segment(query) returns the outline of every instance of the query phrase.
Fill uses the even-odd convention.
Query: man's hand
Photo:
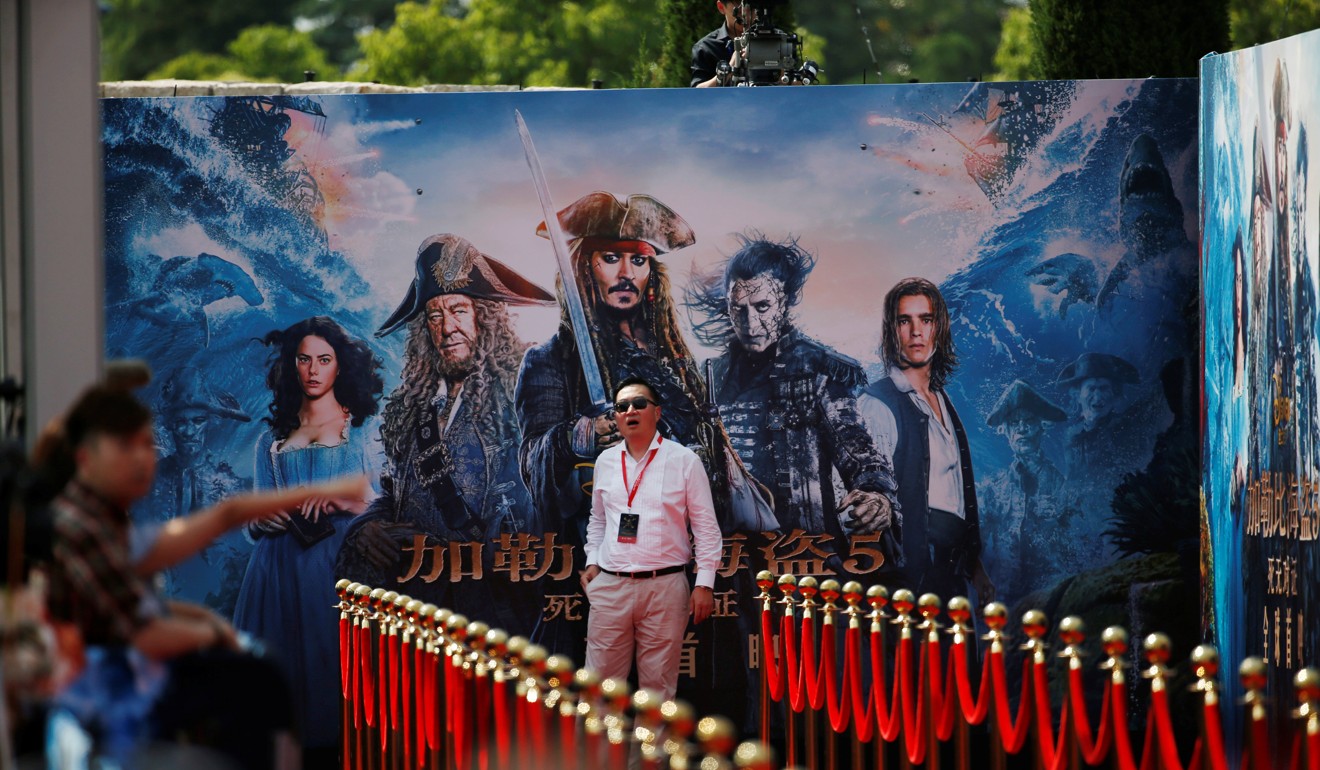
[[[593,418],[584,416],[579,418],[571,434],[572,450],[581,457],[594,457],[605,449],[616,444],[621,440],[614,413],[611,409],[604,414]]]
[[[710,617],[714,609],[713,589],[703,586],[696,586],[691,593],[691,613],[694,624],[700,624]]]
[[[596,565],[590,565],[580,573],[580,580],[584,593],[588,584],[600,574],[600,568]]]
[[[892,503],[883,493],[858,490],[852,490],[843,499],[837,508],[841,511],[854,506],[850,528],[854,533],[870,533],[877,532],[889,527],[892,522]]]
[[[300,507],[299,511],[303,517],[315,523],[323,514],[329,514],[341,510],[339,501],[328,497],[318,496],[307,499]]]
[[[289,513],[285,511],[281,511],[274,514],[269,518],[262,520],[256,520],[250,524],[251,528],[259,533],[270,534],[278,534],[287,531],[291,517]]]

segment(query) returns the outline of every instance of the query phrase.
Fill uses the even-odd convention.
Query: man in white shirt
[[[980,604],[994,600],[994,587],[982,564],[978,508],[969,445],[963,426],[944,389],[957,366],[947,307],[937,287],[925,278],[905,278],[886,295],[882,353],[888,371],[858,396],[858,410],[882,454],[892,457],[897,480],[905,565],[902,576],[910,589],[919,593],[934,592],[946,602],[955,595],[967,595],[968,579],[973,582]]]
[[[591,608],[588,620],[586,667],[605,677],[626,678],[636,656],[640,687],[652,689],[666,699],[675,697],[683,636],[690,613],[694,623],[702,623],[713,610],[713,584],[723,548],[708,477],[698,456],[682,444],[662,437],[656,428],[662,412],[654,389],[644,379],[632,377],[621,380],[615,391],[615,415],[622,442],[602,452],[596,460],[591,514],[587,529],[586,566],[580,578]],[[693,540],[697,565],[696,588],[689,592],[685,567],[693,559]]]

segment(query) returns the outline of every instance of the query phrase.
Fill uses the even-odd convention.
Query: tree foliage
[[[346,69],[361,56],[357,35],[370,30],[388,27],[394,20],[396,0],[298,0],[296,8],[301,21],[299,29],[308,29],[317,45],[326,51],[332,62],[341,69]],[[459,0],[449,0],[456,13],[460,4]]]
[[[243,30],[227,47],[228,56],[193,52],[175,58],[150,73],[150,77],[208,80],[240,80],[282,82],[301,82],[306,71],[312,71],[318,79],[331,80],[339,77],[339,72],[330,62],[325,52],[316,45],[308,33],[277,25],[260,25]]]
[[[481,84],[517,84],[533,86],[588,86],[596,78],[612,88],[628,85],[634,76],[640,41],[661,39],[658,17],[648,0],[611,0],[547,3],[536,0],[474,0],[460,9],[445,0],[433,0],[429,3],[405,2],[396,6],[394,23],[386,28],[367,32],[360,39],[363,57],[353,76],[363,79],[407,85],[434,83]]]
[[[1031,19],[1030,9],[1025,6],[1010,8],[1003,24],[999,45],[994,58],[995,72],[991,79],[1001,81],[1029,80],[1035,76],[1031,66],[1033,52],[1030,35]]]
[[[1242,48],[1294,35],[1320,27],[1320,0],[1230,0],[1230,13],[1233,44],[1235,48]]]
[[[106,80],[139,79],[173,59],[188,53],[221,54],[242,29],[261,24],[293,25],[297,0],[231,0],[181,3],[176,0],[106,0],[101,22],[102,78]]]
[[[1100,4],[1084,0],[1031,0],[1032,69],[1041,77],[1055,79],[1166,77],[1197,77],[1200,58],[1210,52],[1228,50],[1228,0],[1174,0],[1157,4],[1146,0],[1109,0]]]

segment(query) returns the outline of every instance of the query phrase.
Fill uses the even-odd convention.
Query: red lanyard
[[[657,446],[651,450],[641,467],[635,484],[629,487],[628,481],[626,447],[624,453],[625,456],[621,457],[621,466],[623,482],[625,489],[628,493],[627,498],[627,503],[630,511],[634,499],[641,484],[645,473],[658,451],[660,443],[664,440],[660,435],[657,439]]]

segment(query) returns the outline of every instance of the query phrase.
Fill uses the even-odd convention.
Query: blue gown
[[[337,745],[340,721],[338,612],[334,570],[335,559],[349,529],[351,513],[331,514],[335,533],[305,548],[291,533],[261,534],[249,561],[235,609],[233,626],[265,641],[270,651],[279,657],[289,677],[304,747],[328,747]],[[292,451],[279,451],[279,443],[268,429],[256,445],[254,486],[259,490],[282,489],[353,474],[367,474],[374,484],[380,470],[378,428],[370,421],[359,428],[346,427],[343,441],[335,446],[313,445]]]

